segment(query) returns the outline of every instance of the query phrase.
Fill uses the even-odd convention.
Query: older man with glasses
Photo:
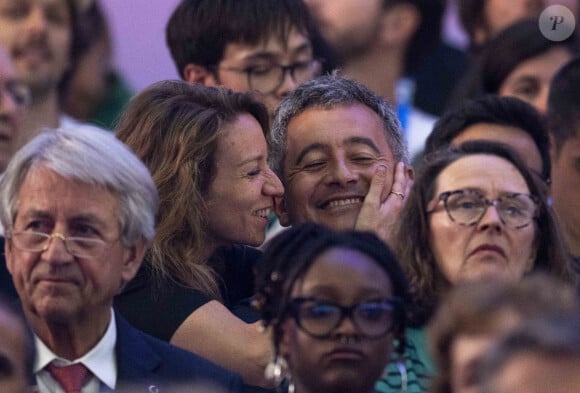
[[[25,317],[34,334],[37,355],[34,364],[34,372],[39,392],[91,393],[95,392],[148,391],[172,392],[176,384],[186,384],[188,388],[214,392],[238,392],[241,388],[241,379],[200,357],[164,343],[133,328],[112,308],[113,298],[136,273],[155,232],[154,225],[158,204],[158,194],[148,170],[128,148],[108,132],[88,127],[78,127],[71,129],[50,129],[34,138],[14,155],[0,183],[0,219],[6,231],[5,251],[7,266],[17,291]]]

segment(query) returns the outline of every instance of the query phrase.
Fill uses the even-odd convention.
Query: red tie
[[[89,375],[89,371],[81,362],[63,367],[59,367],[49,364],[46,368],[51,375],[63,388],[66,393],[81,393],[81,389],[83,384]]]

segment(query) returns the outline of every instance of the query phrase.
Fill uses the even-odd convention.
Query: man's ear
[[[407,3],[403,3],[391,7],[383,12],[380,38],[383,45],[393,47],[405,48],[408,44],[420,26],[421,20],[420,10],[415,5]]]
[[[275,213],[279,221],[282,226],[286,227],[290,226],[290,222],[288,214],[286,207],[285,197],[275,197],[274,200],[274,207]]]
[[[205,67],[197,64],[189,63],[184,67],[182,76],[185,81],[192,83],[197,83],[201,84],[205,86],[216,86],[217,82],[215,77],[213,73]]]
[[[122,286],[128,282],[133,279],[140,267],[144,257],[149,247],[148,243],[145,239],[141,238],[133,245],[128,247],[125,247],[122,261],[123,265],[121,270],[121,274]]]

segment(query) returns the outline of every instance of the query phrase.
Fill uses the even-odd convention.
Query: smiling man
[[[43,127],[57,127],[70,124],[70,120],[62,116],[60,109],[60,94],[67,75],[72,65],[79,37],[76,0],[0,0],[0,42],[7,50],[11,58],[17,75],[28,87],[31,93],[30,105],[26,108],[17,144],[21,146],[34,137]]]
[[[211,86],[222,85],[239,92],[256,91],[259,97],[272,113],[282,98],[300,83],[316,76],[320,71],[322,66],[318,58],[321,41],[307,8],[302,0],[183,0],[173,12],[166,29],[166,40],[180,77],[189,82]]]
[[[304,83],[282,101],[275,115],[271,136],[271,165],[283,182],[286,194],[276,207],[281,224],[285,226],[308,221],[319,223],[334,229],[350,229],[371,230],[387,242],[412,184],[413,171],[408,162],[408,152],[399,122],[395,114],[385,101],[367,88],[357,82],[333,75],[323,77]]]

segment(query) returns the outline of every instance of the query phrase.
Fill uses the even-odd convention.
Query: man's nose
[[[65,242],[65,237],[59,233],[55,233],[51,238],[46,241],[48,242],[44,251],[42,251],[42,258],[52,264],[60,264],[67,263],[73,260],[74,258],[70,253],[67,248]]]
[[[337,183],[344,186],[349,183],[358,181],[359,172],[356,169],[351,167],[345,160],[338,160],[329,166],[328,182]]]

